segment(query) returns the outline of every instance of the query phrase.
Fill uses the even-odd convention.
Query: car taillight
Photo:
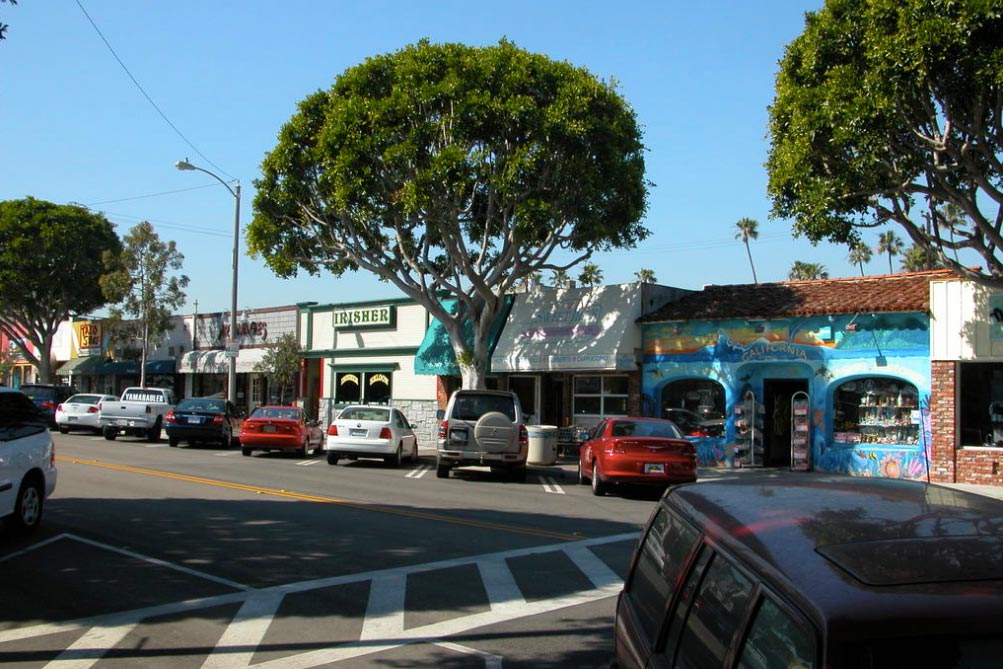
[[[386,427],[383,427],[380,432],[379,437],[380,439],[384,439],[388,440],[392,439],[392,434],[390,428]]]
[[[49,401],[43,401],[40,406],[44,409],[49,410],[54,410],[54,406],[53,402]]]
[[[64,411],[64,409],[63,404],[58,404],[56,408],[57,413],[58,412],[60,412]]]
[[[519,441],[520,447],[524,446],[528,447],[528,432],[525,425],[519,425]]]
[[[440,424],[438,434],[438,438],[443,439],[447,438],[448,430],[448,421],[442,421]]]
[[[327,431],[327,435],[330,436],[337,436],[338,434],[338,430],[336,425],[335,424],[331,424],[328,429]]]
[[[99,410],[99,406],[96,406],[92,405],[88,407],[87,413],[98,413],[100,409]]]
[[[170,410],[172,411],[168,411],[166,415],[165,413],[164,421],[168,423],[172,423],[175,422],[176,418],[173,410]]]
[[[213,416],[212,423],[216,425],[220,425],[224,423],[224,416],[220,414],[217,414]]]

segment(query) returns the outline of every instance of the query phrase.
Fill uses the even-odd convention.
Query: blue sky
[[[745,249],[735,237],[737,219],[750,216],[761,223],[751,250],[760,282],[784,280],[794,260],[823,263],[832,278],[860,274],[846,262],[846,248],[792,238],[790,221],[770,220],[766,193],[767,109],[773,97],[775,73],[785,45],[802,32],[804,12],[822,7],[822,0],[717,0],[712,2],[496,1],[459,2],[229,1],[24,0],[15,6],[0,3],[0,19],[11,26],[0,48],[0,119],[3,159],[0,200],[32,196],[61,203],[78,202],[105,213],[122,235],[141,220],[150,220],[162,238],[177,241],[190,281],[186,311],[222,311],[230,305],[233,198],[210,176],[173,168],[183,158],[242,184],[242,228],[252,219],[253,181],[279,130],[306,95],[329,86],[337,75],[371,55],[395,51],[422,38],[489,46],[504,36],[525,49],[585,67],[601,79],[615,78],[643,126],[648,178],[654,183],[645,224],[654,234],[637,249],[596,255],[606,283],[630,282],[641,267],[654,270],[659,283],[687,288],[753,281]],[[309,300],[325,303],[401,297],[397,290],[367,274],[279,279],[259,260],[241,253],[238,308],[279,306]],[[882,255],[864,269],[869,273],[887,273],[887,258]],[[130,78],[90,22],[88,14],[145,93]]]

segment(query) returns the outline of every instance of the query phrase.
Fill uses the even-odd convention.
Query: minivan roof
[[[999,625],[1003,619],[1003,502],[973,493],[912,481],[786,472],[782,474],[739,474],[733,478],[671,487],[663,499],[692,519],[709,537],[742,558],[767,581],[828,621],[858,619],[864,610],[871,625],[881,621],[972,620]]]

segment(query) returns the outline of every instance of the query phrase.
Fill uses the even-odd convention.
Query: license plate
[[[662,463],[648,463],[644,465],[644,474],[665,474],[665,465]]]
[[[468,440],[468,433],[467,429],[464,428],[460,429],[452,429],[450,432],[450,440],[454,442],[461,442],[466,443]]]
[[[115,422],[116,425],[121,426],[127,426],[129,425],[129,421],[125,419],[117,419]]]
[[[350,437],[367,437],[367,429],[350,429]]]
[[[203,422],[204,418],[200,416],[192,416],[188,417],[188,423],[193,424],[200,424]]]
[[[77,421],[77,417],[75,416],[68,416],[67,418],[68,422],[75,422]]]
[[[264,425],[262,428],[262,432],[270,433],[274,433],[276,431],[276,427],[273,425]]]

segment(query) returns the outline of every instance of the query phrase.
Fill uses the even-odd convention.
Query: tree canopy
[[[112,224],[103,215],[90,212],[83,207],[57,204],[29,197],[25,199],[0,202],[0,331],[7,335],[29,362],[35,366],[42,382],[52,382],[51,347],[53,338],[60,324],[72,315],[87,314],[105,305],[107,301],[98,283],[106,270],[101,258],[106,252],[119,253],[121,244]]]
[[[795,261],[792,266],[788,275],[788,279],[792,281],[823,279],[828,278],[828,272],[823,264],[799,261]]]
[[[770,110],[769,192],[775,216],[793,218],[795,232],[815,241],[826,239],[843,244],[860,239],[860,229],[897,223],[915,244],[932,250],[936,260],[966,277],[990,285],[1003,286],[1003,181],[1003,12],[999,2],[980,0],[828,0],[820,11],[807,13],[805,31],[787,46],[776,81],[776,95]],[[954,253],[967,248],[982,266],[971,269],[971,259]],[[963,211],[963,217],[949,215],[951,204]]]
[[[149,350],[156,347],[171,328],[173,310],[179,308],[185,301],[184,289],[189,283],[188,276],[171,274],[182,268],[184,257],[177,249],[174,241],[163,242],[150,223],[145,220],[132,228],[124,239],[124,248],[118,253],[105,253],[105,260],[110,272],[101,278],[101,285],[109,300],[116,303],[110,310],[110,320],[117,341],[124,343],[139,340],[141,347],[141,385],[146,385],[145,369]]]
[[[262,360],[255,365],[253,371],[266,376],[270,381],[278,385],[278,403],[285,403],[286,388],[294,386],[300,372],[301,362],[299,341],[295,333],[285,333],[276,341],[267,348],[263,355]]]
[[[430,310],[448,332],[467,387],[483,386],[489,328],[502,306],[502,296],[526,276],[542,270],[564,270],[590,258],[594,251],[633,246],[649,234],[640,222],[648,204],[641,134],[633,111],[611,84],[599,81],[586,70],[519,49],[507,40],[486,48],[423,41],[391,54],[375,56],[339,75],[331,89],[309,95],[281,131],[277,146],[265,156],[247,236],[250,253],[262,256],[277,275],[365,270],[392,284]],[[461,306],[454,315],[442,307],[442,300],[455,297]],[[464,321],[474,323],[473,343],[463,336]]]

